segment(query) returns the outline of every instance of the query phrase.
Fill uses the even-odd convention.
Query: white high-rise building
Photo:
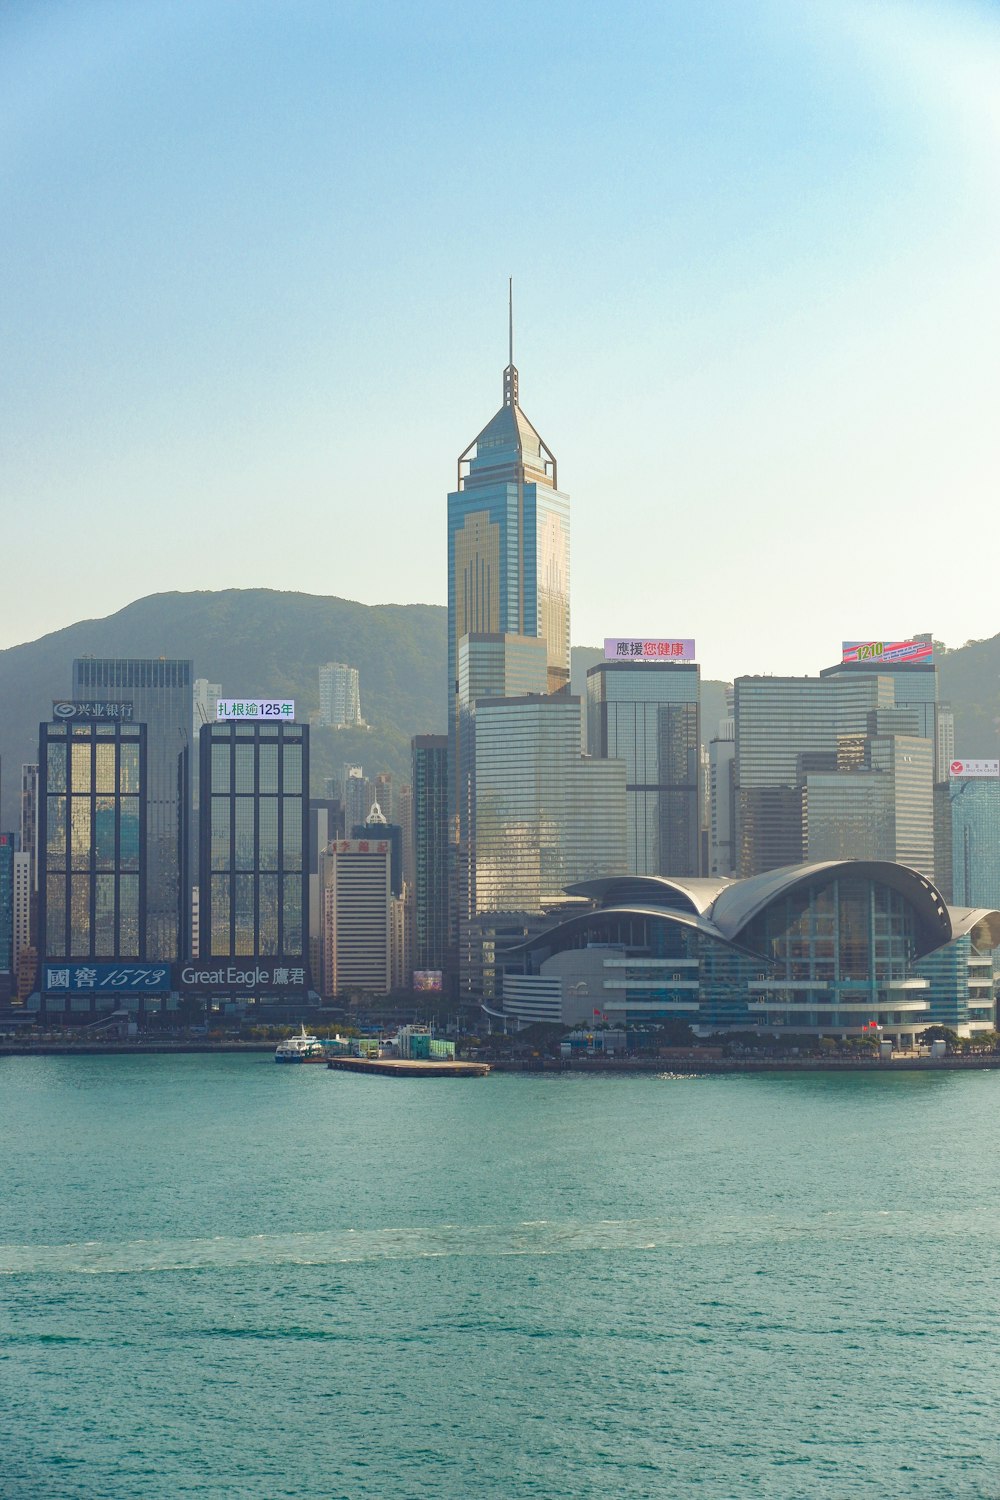
[[[28,852],[20,852],[13,855],[13,922],[12,971],[16,976],[21,952],[31,945],[30,918],[32,887],[32,855]]]
[[[208,682],[205,678],[194,679],[193,688],[194,712],[193,716],[194,732],[194,741],[197,745],[201,724],[215,722],[218,701],[222,694],[222,684]]]
[[[319,723],[324,726],[340,728],[353,726],[364,727],[364,722],[361,715],[359,677],[358,669],[343,663],[331,662],[319,668]]]

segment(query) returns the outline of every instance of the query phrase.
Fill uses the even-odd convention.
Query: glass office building
[[[625,767],[622,761],[589,759],[580,754],[580,700],[575,696],[480,699],[475,706],[473,836],[475,851],[473,888],[470,893],[471,912],[536,912],[562,899],[567,884],[595,876],[623,873],[627,867],[625,840]]]
[[[17,848],[15,834],[10,833],[0,833],[0,992],[5,1000],[9,998],[14,961],[15,855]]]
[[[412,739],[412,806],[414,869],[413,916],[414,926],[414,965],[417,969],[443,971],[453,965],[448,949],[448,737],[443,735],[421,735]]]
[[[956,905],[974,907],[1000,907],[1000,777],[952,777],[947,784],[951,826],[951,895]]]
[[[146,845],[148,868],[146,891],[146,959],[173,960],[188,956],[190,941],[190,855],[191,809],[189,749],[194,708],[192,663],[185,660],[80,658],[73,662],[73,698],[84,702],[125,702],[132,705],[132,720],[147,724],[147,773],[148,781]]]
[[[557,489],[557,461],[518,405],[518,371],[510,364],[504,374],[504,404],[458,460],[457,489],[448,495],[448,551],[449,679],[453,695],[456,691],[458,646],[462,636],[472,632],[496,632],[539,637],[546,641],[550,692],[568,684],[570,661],[569,608],[569,497]]]
[[[694,663],[623,662],[605,661],[591,668],[587,675],[588,746],[593,757],[621,759],[626,765],[627,856],[631,873],[694,876],[700,873],[699,747],[700,743],[700,668]]]
[[[39,822],[39,947],[44,959],[107,960],[141,959],[147,955],[147,726],[143,723],[45,723],[40,726]]]
[[[860,768],[877,775],[898,764],[897,800],[911,827],[893,857],[918,860],[920,869],[933,872],[933,794],[923,788],[933,786],[935,748],[936,669],[917,665],[876,672],[849,666],[829,669],[817,678],[743,677],[734,684],[735,753],[734,769],[737,869],[743,878],[817,856],[804,828],[803,810],[808,778]],[[911,752],[901,748],[898,760],[889,743],[897,736],[926,741],[931,750],[926,772],[921,751],[918,768],[903,758]],[[857,791],[845,796],[845,810],[850,817],[861,818],[860,800],[877,794]],[[813,830],[819,829],[819,804],[833,789],[815,782]],[[878,739],[883,747],[877,752],[859,750],[856,746]],[[845,742],[855,741],[855,760],[846,760]],[[859,847],[850,857],[863,857]],[[846,806],[853,798],[854,813]]]
[[[544,642],[546,672],[544,690],[552,692],[568,687],[570,674],[569,565],[569,497],[557,489],[557,460],[518,406],[518,375],[512,356],[503,377],[503,406],[458,459],[456,490],[448,495],[447,538],[448,597],[449,805],[453,845],[469,838],[461,825],[463,772],[459,739],[460,695],[460,643],[465,636],[532,637]],[[457,935],[458,881],[452,870],[452,933]]]
[[[206,959],[242,956],[271,957],[306,968],[309,950],[308,915],[308,726],[294,723],[237,720],[204,725],[200,734],[200,957]]]
[[[932,741],[912,735],[873,735],[841,738],[838,761],[845,768],[833,773],[806,773],[802,791],[804,851],[809,862],[846,858],[887,860],[907,865],[933,879],[935,874],[933,773],[935,748]]]

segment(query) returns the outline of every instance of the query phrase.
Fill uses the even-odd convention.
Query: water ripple
[[[828,1211],[811,1221],[737,1215],[683,1228],[666,1220],[526,1221],[512,1225],[445,1225],[368,1230],[348,1229],[268,1235],[146,1239],[117,1242],[0,1245],[0,1276],[135,1274],[161,1271],[218,1270],[243,1266],[314,1265],[448,1257],[495,1257],[681,1249],[686,1246],[786,1243],[797,1240],[854,1240],[861,1234],[869,1237],[943,1240],[998,1235],[998,1214],[981,1210],[935,1215],[879,1211],[863,1214],[839,1214]]]

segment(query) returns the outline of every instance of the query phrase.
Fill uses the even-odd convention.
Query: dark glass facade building
[[[607,661],[590,668],[587,679],[588,749],[594,757],[622,759],[626,766],[627,855],[631,873],[691,876],[699,875],[700,851],[699,757],[700,737],[700,668],[694,663],[623,662]]]
[[[199,820],[200,958],[204,960],[242,956],[269,957],[306,968],[309,954],[308,891],[309,746],[308,727],[297,723],[229,721],[204,725],[200,732],[200,805]]]
[[[40,726],[39,804],[39,948],[45,959],[108,960],[140,959],[146,955],[147,819],[147,732],[145,723],[46,723]]]
[[[0,977],[0,990],[9,990],[9,977],[13,969],[14,933],[14,857],[16,850],[15,834],[11,833],[0,833]]]
[[[973,778],[952,777],[946,787],[951,827],[951,866],[952,898],[957,905],[973,907],[983,906],[1000,907],[1000,777]]]
[[[454,967],[454,956],[449,954],[449,894],[448,745],[448,737],[443,735],[420,735],[412,739],[412,805],[414,865],[413,917],[414,923],[414,966],[420,970],[445,970]]]
[[[176,960],[188,955],[190,943],[190,740],[193,717],[192,663],[186,660],[81,658],[73,662],[73,699],[95,702],[115,701],[132,703],[132,720],[147,724],[147,760],[146,843],[148,874],[146,888],[146,936],[143,957],[158,960]]]

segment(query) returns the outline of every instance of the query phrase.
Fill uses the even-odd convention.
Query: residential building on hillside
[[[364,726],[361,712],[359,671],[355,667],[339,662],[330,662],[319,668],[319,723],[323,726],[339,728]]]

